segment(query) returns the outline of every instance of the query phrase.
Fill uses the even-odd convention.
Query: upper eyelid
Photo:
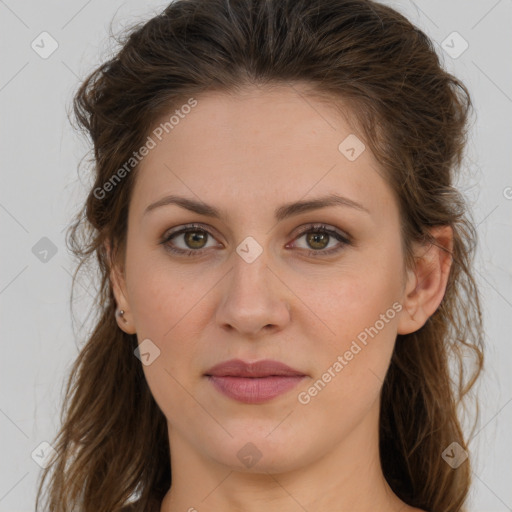
[[[169,239],[172,236],[180,234],[180,235],[185,233],[188,231],[198,230],[202,230],[206,232],[211,235],[213,230],[213,233],[218,233],[216,229],[210,226],[206,226],[199,223],[192,224],[186,224],[177,227],[170,230],[165,231],[162,237],[163,240]]]

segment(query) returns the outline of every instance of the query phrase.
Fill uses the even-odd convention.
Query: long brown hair
[[[46,494],[47,508],[52,511],[113,512],[137,497],[140,510],[157,510],[172,481],[166,419],[149,392],[139,360],[133,354],[138,339],[119,330],[115,317],[115,302],[108,273],[114,261],[124,254],[129,203],[137,166],[129,170],[107,191],[105,185],[145,142],[156,121],[204,91],[232,91],[250,84],[262,85],[308,83],[312,91],[335,107],[338,99],[350,106],[366,143],[377,157],[399,204],[405,263],[413,266],[411,242],[429,238],[428,228],[448,224],[454,229],[453,262],[445,294],[439,307],[418,332],[398,336],[381,394],[380,451],[384,475],[394,492],[406,503],[427,511],[456,512],[464,505],[470,488],[472,471],[469,458],[455,470],[441,454],[454,442],[468,450],[459,415],[466,410],[471,390],[483,367],[483,334],[479,296],[472,270],[476,233],[464,196],[452,185],[462,165],[471,109],[470,95],[462,82],[444,70],[429,38],[397,11],[369,0],[176,0],[159,15],[124,32],[116,55],[92,72],[81,85],[74,99],[74,114],[79,127],[90,136],[94,150],[94,182],[83,208],[69,228],[67,242],[79,262],[75,275],[95,255],[100,276],[97,305],[97,321],[74,365],[66,389],[61,429],[53,444],[58,454],[42,475],[37,498],[37,508]],[[112,244],[111,260],[105,249],[106,240]]]

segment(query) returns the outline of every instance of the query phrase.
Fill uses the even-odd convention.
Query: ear
[[[436,240],[435,244],[428,242],[415,247],[415,268],[408,271],[402,302],[403,308],[400,314],[398,325],[398,334],[408,334],[419,330],[433,313],[437,310],[444,296],[452,263],[453,241],[453,231],[451,226],[437,226],[430,229],[430,233]]]
[[[121,329],[128,334],[134,334],[136,333],[130,309],[126,285],[124,269],[120,265],[118,262],[118,258],[112,259],[112,251],[110,241],[106,240],[104,244],[110,269],[109,277],[115,299],[117,304],[116,313],[116,321]],[[121,316],[117,314],[121,309],[125,313]]]

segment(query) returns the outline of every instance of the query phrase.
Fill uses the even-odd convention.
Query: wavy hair
[[[477,235],[465,196],[453,185],[462,167],[472,103],[466,86],[444,69],[430,39],[396,10],[370,0],[175,0],[159,15],[126,29],[119,38],[120,48],[81,83],[72,103],[77,126],[91,139],[94,155],[91,167],[93,183],[83,206],[70,226],[65,240],[78,261],[73,283],[84,264],[93,258],[99,277],[95,324],[75,362],[66,385],[60,429],[53,444],[57,453],[40,478],[36,508],[44,502],[51,512],[117,512],[134,500],[141,511],[157,511],[172,481],[166,419],[150,393],[140,362],[133,354],[138,339],[119,330],[115,317],[116,305],[109,276],[113,263],[124,256],[128,211],[137,165],[109,193],[97,193],[143,144],[157,121],[190,98],[207,91],[233,92],[253,83],[262,86],[308,83],[312,94],[327,101],[334,109],[347,104],[371,151],[375,154],[399,205],[405,265],[413,266],[412,242],[429,239],[429,228],[447,224],[454,230],[452,265],[443,302],[420,330],[398,337],[382,389],[379,446],[384,475],[395,494],[409,505],[431,512],[456,512],[463,509],[471,484],[471,459],[454,469],[441,456],[453,441],[468,451],[468,440],[462,429],[460,414],[467,410],[471,390],[483,367],[483,333],[480,299],[472,268]],[[110,254],[105,249],[106,241],[114,248]]]

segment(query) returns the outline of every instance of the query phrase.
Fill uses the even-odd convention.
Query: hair
[[[444,69],[430,39],[395,9],[367,0],[176,0],[159,15],[126,29],[118,40],[121,45],[115,55],[87,76],[74,96],[73,111],[78,127],[90,137],[94,149],[93,184],[84,204],[68,229],[66,243],[78,261],[73,281],[74,288],[79,270],[95,255],[99,277],[95,326],[73,365],[65,390],[60,429],[53,445],[57,452],[40,479],[35,508],[44,500],[50,511],[116,512],[135,499],[141,511],[157,510],[171,483],[170,456],[166,419],[151,395],[139,360],[134,355],[138,338],[120,330],[115,319],[116,305],[109,274],[115,263],[125,255],[128,211],[138,165],[106,193],[97,193],[146,141],[156,122],[193,97],[209,91],[236,92],[247,86],[309,85],[311,93],[338,109],[352,112],[359,131],[378,161],[399,206],[405,267],[413,268],[413,241],[434,242],[429,228],[449,225],[453,230],[452,264],[442,303],[417,332],[398,336],[380,396],[379,447],[383,474],[395,494],[409,505],[429,511],[457,512],[465,504],[472,480],[470,458],[454,470],[441,455],[455,441],[467,452],[469,446],[458,415],[466,410],[472,389],[483,367],[483,333],[480,300],[472,269],[477,233],[464,195],[452,185],[462,167],[472,103],[464,84]]]

